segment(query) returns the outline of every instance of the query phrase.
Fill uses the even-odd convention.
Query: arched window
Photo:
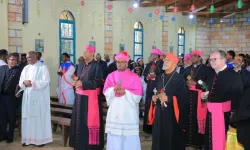
[[[67,11],[63,11],[60,15],[59,26],[59,30],[60,52],[60,57],[62,53],[68,53],[72,62],[75,63],[75,52],[76,46],[75,39],[76,35],[75,28],[75,21],[74,17],[71,12]],[[61,61],[61,56],[60,58],[60,63]]]
[[[179,27],[178,34],[178,50],[177,55],[180,56],[183,54],[185,54],[185,31],[183,27],[181,27],[180,29]]]
[[[136,22],[134,25],[134,54],[133,52],[134,56],[134,58],[135,62],[138,58],[143,58],[143,26],[141,22]]]

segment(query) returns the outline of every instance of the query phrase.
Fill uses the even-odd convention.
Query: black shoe
[[[37,147],[44,147],[46,145],[44,144],[40,145]]]
[[[13,143],[13,140],[7,140],[7,143]]]
[[[25,144],[27,143],[23,143],[22,146],[24,147],[29,146]]]

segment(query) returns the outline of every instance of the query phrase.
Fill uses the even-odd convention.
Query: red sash
[[[76,91],[77,94],[82,95],[88,96],[88,119],[87,124],[89,132],[89,145],[99,145],[100,143],[100,139],[99,135],[100,129],[100,122],[99,109],[98,96],[100,92],[100,88],[98,88],[95,90],[82,90],[81,88],[77,88]]]

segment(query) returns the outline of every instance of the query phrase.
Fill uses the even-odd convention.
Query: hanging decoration
[[[209,23],[212,24],[214,23],[214,19],[212,18],[210,18]]]
[[[173,16],[171,20],[174,22],[176,20],[174,16]]]
[[[150,19],[154,16],[153,15],[152,13],[148,13],[150,14],[148,15]]]
[[[232,18],[231,20],[230,18],[230,24],[234,24],[235,22],[236,21]]]
[[[92,12],[92,27],[95,28],[95,12]]]
[[[243,7],[244,3],[243,4],[242,0],[238,0],[237,5],[236,3],[237,8],[241,9]]]
[[[39,0],[37,0],[37,16],[40,17],[40,5],[41,1]]]
[[[159,17],[162,22],[164,18],[164,17],[163,13],[162,15],[159,16],[161,17]]]
[[[102,25],[102,17],[103,16],[99,15],[98,20],[98,25],[101,29]]]
[[[113,7],[111,3],[109,3],[107,7],[108,10],[112,10]]]
[[[79,15],[80,13],[80,6],[78,5],[76,9],[76,14]]]
[[[133,12],[133,8],[131,6],[128,8],[128,12],[131,14]]]
[[[81,0],[80,4],[83,8],[85,4],[84,0]]]
[[[250,17],[248,17],[247,20],[248,23],[250,23]]]
[[[221,26],[221,24],[218,24],[217,27],[220,28]]]
[[[204,28],[206,26],[206,22],[204,20],[203,24]]]
[[[176,14],[178,11],[178,7],[174,7],[173,9],[173,13]]]
[[[159,12],[159,8],[155,8],[155,12],[154,10],[155,15],[158,15],[160,11]]]
[[[214,5],[212,4],[209,9],[209,11],[211,14],[214,13],[215,9]]]
[[[195,21],[195,19],[193,18],[191,18],[189,19],[190,23],[194,23]]]
[[[194,4],[193,4],[190,9],[191,12],[194,13],[195,13],[195,11],[196,9]]]
[[[52,3],[52,9],[51,14],[52,12],[52,17],[55,18],[56,16],[56,0],[53,0]]]

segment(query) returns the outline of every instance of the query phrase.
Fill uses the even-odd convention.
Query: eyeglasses
[[[219,59],[223,59],[221,58],[212,58],[208,60],[210,61],[208,62],[214,62]]]

